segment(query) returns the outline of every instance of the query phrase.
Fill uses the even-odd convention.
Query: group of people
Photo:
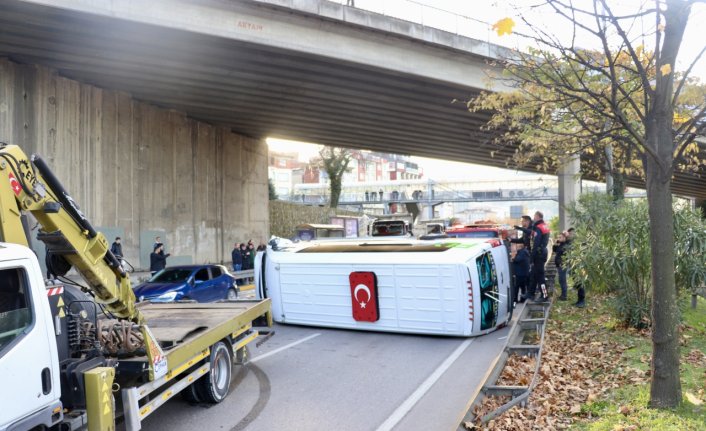
[[[262,242],[255,248],[252,238],[246,243],[236,243],[232,253],[233,271],[239,271],[253,269],[255,256],[257,252],[262,251],[266,249],[266,245]],[[165,252],[165,247],[159,236],[156,236],[150,255],[150,271],[152,276],[166,267],[166,261],[170,254]],[[120,237],[116,237],[111,246],[111,251],[119,261],[123,256],[122,246]],[[238,284],[242,284],[242,280],[238,280]]]
[[[255,248],[252,238],[246,243],[235,243],[235,246],[231,253],[233,265],[233,269],[235,272],[253,269],[256,254],[260,251],[264,251],[266,249],[266,245],[262,242]],[[240,286],[243,282],[243,279],[238,279],[237,281]]]
[[[165,252],[165,248],[160,236],[157,236],[152,247],[152,251],[150,254],[150,270],[152,276],[166,267],[166,261],[170,254]],[[110,251],[117,258],[119,262],[123,260],[123,252],[122,248],[121,237],[116,237],[114,241],[111,245]]]
[[[512,260],[513,268],[516,279],[513,298],[521,302],[528,300],[543,302],[549,299],[546,284],[545,267],[548,257],[548,245],[551,232],[543,217],[543,212],[536,211],[533,218],[527,215],[522,216],[521,225],[514,228],[522,232],[522,237],[510,239],[515,245],[516,249],[512,254]],[[567,276],[569,270],[563,258],[570,246],[574,232],[573,227],[559,235],[553,247],[561,292],[558,300],[567,300]],[[579,291],[578,301],[575,305],[579,307],[585,307],[585,294],[582,286],[576,286]]]

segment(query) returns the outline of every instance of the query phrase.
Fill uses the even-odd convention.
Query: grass
[[[706,360],[700,353],[706,353],[706,300],[700,297],[696,309],[691,309],[688,304],[683,308],[681,380],[684,400],[678,408],[671,410],[649,409],[649,380],[623,384],[605,393],[599,398],[582,404],[580,418],[570,429],[593,431],[661,430],[670,431],[706,431]],[[556,303],[552,313],[553,320],[562,322],[563,330],[570,331],[588,318],[597,328],[596,337],[606,337],[602,341],[613,342],[625,348],[619,360],[609,371],[617,380],[629,370],[641,370],[646,376],[649,371],[652,345],[648,332],[624,329],[612,315],[609,297],[590,298],[591,306],[585,309],[577,309],[566,303]],[[696,404],[688,400],[687,393],[692,396]]]

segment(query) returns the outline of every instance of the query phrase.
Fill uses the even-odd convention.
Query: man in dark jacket
[[[236,242],[231,254],[232,255],[233,269],[236,272],[243,270],[243,257],[241,253],[241,244]],[[242,285],[242,279],[237,279],[236,281],[237,285]]]
[[[521,226],[514,226],[515,229],[522,232],[522,238],[511,238],[510,243],[523,244],[525,249],[529,252],[531,245],[532,229],[533,225],[531,217],[528,215],[523,215],[521,218]]]
[[[530,270],[530,257],[529,253],[523,244],[518,244],[515,254],[512,259],[513,271],[515,278],[514,287],[512,293],[512,302],[518,301],[518,291],[523,295],[518,302],[524,302]]]
[[[154,247],[153,251],[150,255],[150,271],[153,276],[160,271],[166,267],[166,260],[171,254],[163,254],[163,244],[159,243]]]
[[[534,214],[531,243],[532,245],[530,253],[532,266],[530,278],[530,284],[525,299],[534,299],[539,302],[547,300],[548,296],[546,288],[545,271],[545,266],[548,256],[548,252],[547,248],[550,234],[550,230],[544,221],[542,212],[538,211]],[[540,289],[539,295],[536,299],[534,298],[538,288]]]
[[[564,254],[566,253],[569,244],[566,233],[561,233],[558,237],[552,248],[553,249],[559,282],[561,290],[561,294],[557,299],[564,302],[567,298],[567,269],[564,263]]]
[[[122,246],[120,237],[116,237],[114,242],[112,243],[111,247],[111,251],[115,257],[119,260],[123,257]]]

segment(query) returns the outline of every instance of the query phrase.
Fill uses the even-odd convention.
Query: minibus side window
[[[498,315],[498,300],[499,294],[498,287],[497,274],[494,259],[489,251],[476,258],[477,273],[479,277],[479,281],[481,301],[481,330],[491,329],[496,326]]]

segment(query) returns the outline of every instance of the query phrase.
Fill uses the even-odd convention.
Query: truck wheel
[[[233,361],[231,348],[226,342],[220,341],[212,346],[210,358],[210,371],[203,377],[196,382],[198,395],[201,401],[214,404],[222,401],[228,395],[232,372],[232,365]]]
[[[181,392],[183,399],[187,402],[193,404],[197,404],[202,403],[198,393],[197,386],[199,381],[197,380],[190,385]],[[207,377],[202,377],[203,380]]]
[[[238,296],[236,290],[232,287],[228,289],[226,296],[226,300],[236,300]]]

